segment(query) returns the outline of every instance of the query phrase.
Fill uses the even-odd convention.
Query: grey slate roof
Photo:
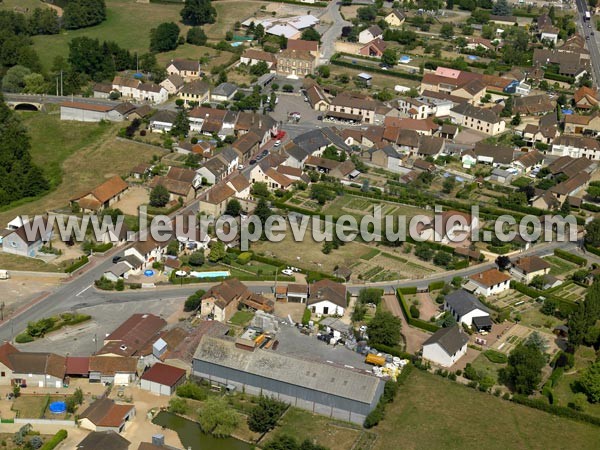
[[[460,330],[458,326],[453,326],[446,328],[442,328],[437,331],[423,343],[423,346],[434,344],[437,344],[445,350],[446,354],[453,355],[463,347],[469,340],[468,336]]]
[[[473,295],[466,291],[461,289],[453,292],[445,296],[445,300],[448,306],[450,306],[458,315],[462,316],[476,309],[479,309],[486,312],[489,312],[488,308],[484,305]]]
[[[234,94],[237,90],[238,88],[236,84],[226,82],[219,85],[212,91],[212,95],[216,95],[229,97]]]
[[[266,379],[270,379],[341,397],[368,404],[374,400],[381,380],[375,377],[348,369],[314,361],[304,360],[269,350],[257,349],[253,352],[246,351],[235,347],[235,341],[227,339],[217,338],[204,335],[194,355],[194,359],[252,374]]]
[[[129,448],[130,442],[114,431],[101,431],[99,432],[95,431],[88,434],[76,447],[77,450],[96,450],[100,449],[107,450],[126,450]]]
[[[302,134],[293,139],[294,143],[306,151],[310,154],[322,147],[329,145],[329,141],[322,132],[321,129],[315,129],[308,132]]]
[[[151,122],[157,121],[155,122],[173,123],[176,117],[176,113],[172,111],[166,110],[160,110],[151,117]]]

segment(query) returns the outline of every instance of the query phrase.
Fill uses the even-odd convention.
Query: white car
[[[279,147],[281,144],[281,140],[277,140],[274,145],[274,147]]]
[[[283,269],[282,271],[282,275],[283,274],[287,276],[293,276],[293,271],[289,269]]]
[[[244,169],[244,165],[240,164],[240,166],[239,164],[237,168],[238,170],[242,170]]]

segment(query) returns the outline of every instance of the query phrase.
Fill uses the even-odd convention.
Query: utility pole
[[[4,321],[4,313],[5,303],[3,300],[2,303],[0,305],[0,312],[1,318],[0,316],[0,321]]]
[[[63,71],[61,68],[60,77],[60,95],[62,98],[63,94]]]
[[[60,95],[59,94],[59,79],[57,76],[56,81],[56,96]]]

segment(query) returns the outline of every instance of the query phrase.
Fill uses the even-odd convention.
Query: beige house
[[[318,58],[311,52],[304,50],[294,50],[286,49],[276,55],[277,67],[277,74],[286,76],[290,75],[299,76],[313,75],[317,65]]]
[[[356,94],[346,92],[342,92],[335,97],[331,102],[327,114],[328,117],[349,121],[368,123],[373,123],[377,106],[376,102],[367,97]]]
[[[199,79],[197,79],[189,83],[185,84],[178,94],[178,98],[183,99],[185,104],[188,105],[192,102],[195,102],[199,105],[210,102],[210,87],[207,83]]]
[[[84,429],[92,431],[114,431],[118,433],[123,431],[127,422],[131,420],[135,415],[135,406],[131,404],[118,404],[113,400],[105,397],[95,401],[80,415],[79,426]]]
[[[203,295],[201,300],[200,315],[207,318],[221,322],[225,322],[230,319],[237,310],[241,301],[253,295],[242,282],[234,278],[223,281],[223,283],[213,287]]]
[[[551,267],[550,264],[543,259],[537,256],[529,256],[525,257],[520,257],[514,262],[510,271],[512,276],[524,283],[529,284],[537,275],[547,275],[550,271]]]
[[[397,9],[395,9],[387,15],[384,19],[387,24],[392,27],[399,27],[405,22],[405,18],[404,14]]]
[[[180,89],[184,86],[184,79],[177,74],[172,74],[167,78],[159,84],[167,91],[169,95],[174,95],[178,93]]]
[[[569,114],[565,116],[564,125],[564,132],[567,134],[596,134],[600,133],[600,113],[594,113],[590,115]]]
[[[235,196],[236,191],[229,186],[224,182],[217,184],[212,187],[200,198],[199,205],[199,210],[209,215],[216,217],[223,215],[226,209],[228,201]]]
[[[505,121],[501,119],[499,115],[491,109],[487,108],[482,108],[476,107],[468,103],[464,103],[455,107],[450,111],[450,115],[458,124],[471,129],[479,131],[492,136],[502,133],[505,129]]]
[[[198,79],[200,76],[200,65],[199,61],[190,60],[184,59],[173,59],[167,67],[167,71],[168,75],[177,75],[184,79],[187,83],[188,82]]]
[[[312,108],[317,111],[327,111],[329,107],[329,101],[321,87],[317,85],[313,85],[306,90],[306,95]]]
[[[95,213],[111,207],[115,203],[119,201],[128,189],[128,185],[120,176],[114,176],[91,191],[81,196],[71,199],[71,204],[78,204],[82,212],[86,212]]]

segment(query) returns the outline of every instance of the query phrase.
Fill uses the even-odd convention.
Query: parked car
[[[281,141],[279,140],[277,140],[274,145],[274,147],[279,147],[281,145]]]
[[[269,151],[265,149],[265,150],[262,151],[261,155],[264,157],[268,155]]]
[[[287,276],[291,276],[293,275],[293,271],[289,269],[284,269],[283,268],[282,273]]]
[[[119,262],[120,260],[121,262],[122,257],[120,256],[116,256],[112,258],[112,262],[115,264]]]
[[[242,170],[244,169],[244,165],[243,164],[239,164],[237,168],[239,169],[237,170]]]
[[[257,161],[254,159],[253,159],[249,161],[249,164],[252,165],[256,164]]]

